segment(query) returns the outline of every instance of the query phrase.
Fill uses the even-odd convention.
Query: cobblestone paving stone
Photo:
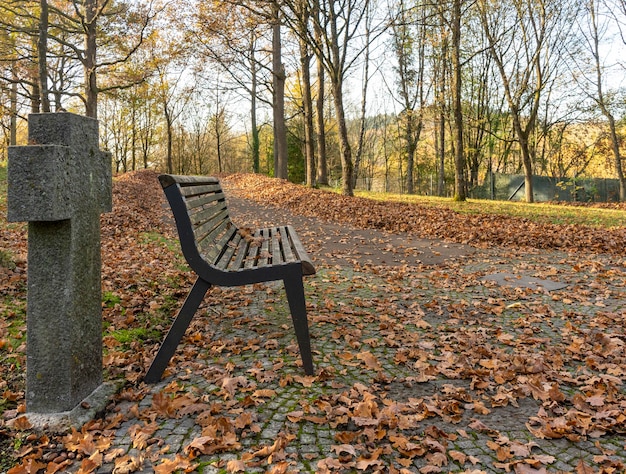
[[[246,472],[267,472],[269,456],[253,455],[282,439],[286,449],[275,457],[288,472],[318,472],[335,465],[323,460],[354,461],[363,453],[375,451],[378,439],[395,431],[413,443],[428,442],[431,450],[422,455],[403,455],[386,437],[367,472],[466,472],[470,473],[529,472],[626,472],[626,407],[605,416],[622,417],[609,434],[598,431],[552,439],[539,434],[541,413],[552,408],[551,401],[517,389],[498,377],[495,365],[505,360],[515,361],[518,340],[524,344],[528,378],[532,384],[533,369],[558,372],[559,380],[572,380],[558,387],[568,397],[581,390],[576,381],[579,374],[593,372],[598,380],[610,380],[623,395],[623,371],[607,372],[601,361],[580,357],[560,366],[561,355],[552,350],[566,338],[573,344],[592,331],[607,331],[624,344],[624,336],[609,321],[626,314],[626,263],[598,257],[585,264],[580,257],[556,253],[508,253],[484,250],[463,258],[454,258],[436,266],[392,267],[320,265],[318,274],[305,282],[317,379],[303,377],[282,287],[275,285],[249,287],[222,307],[202,308],[193,328],[202,334],[203,345],[191,334],[179,350],[186,354],[174,360],[162,383],[147,388],[143,400],[122,402],[115,408],[124,414],[150,409],[162,394],[189,394],[206,406],[214,406],[215,417],[250,415],[249,422],[242,423],[232,447],[196,457],[197,472],[214,473],[227,472],[228,461],[246,460]],[[139,422],[132,417],[117,430],[113,448],[144,457],[142,471],[151,473],[162,460],[189,451],[199,436],[207,436],[197,411],[153,420],[159,426],[150,433],[147,451],[134,450],[131,432]],[[430,407],[408,425],[383,424],[363,433],[362,420],[351,415],[331,419],[325,416],[332,406],[341,406],[341,394],[365,400],[372,394],[378,407],[398,404]],[[483,275],[506,272],[567,283],[566,289],[552,292],[500,285],[482,279]],[[484,370],[465,374],[455,369],[461,346],[484,352]],[[352,462],[336,472],[363,472]],[[223,387],[225,377],[237,385],[230,392]],[[100,467],[99,473],[113,472],[113,463]],[[358,447],[351,455],[348,445]]]

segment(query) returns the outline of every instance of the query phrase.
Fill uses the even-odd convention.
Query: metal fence
[[[557,178],[541,176],[532,176],[534,202],[549,201],[607,202],[619,202],[619,183],[617,179],[590,178]],[[525,197],[525,184],[524,175],[508,175],[493,173],[491,177],[487,176],[483,184],[470,192],[472,198],[502,200],[523,201]]]

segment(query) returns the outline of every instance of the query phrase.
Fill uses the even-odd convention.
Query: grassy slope
[[[500,215],[525,218],[538,223],[545,223],[561,225],[583,225],[612,228],[626,225],[626,207],[622,204],[610,204],[590,205],[558,203],[532,203],[482,200],[470,199],[465,202],[456,202],[448,198],[369,192],[358,191],[355,195],[376,200],[404,202],[429,207],[450,209],[462,214],[481,214]]]

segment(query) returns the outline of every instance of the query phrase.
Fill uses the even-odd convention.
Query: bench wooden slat
[[[193,231],[197,242],[200,242],[215,235],[215,230],[223,226],[231,224],[227,210],[223,208],[220,212],[216,212],[214,216],[208,219],[203,215],[194,228]],[[192,222],[193,225],[195,219],[195,215]]]
[[[289,239],[295,252],[295,257],[300,261],[302,257],[306,257],[307,253],[300,241],[298,237],[294,238],[295,234],[296,236],[294,229],[290,226],[286,226],[286,230],[289,236]]]
[[[198,195],[194,195],[193,197],[186,200],[187,206],[190,210],[200,207],[209,205],[215,202],[223,201],[225,202],[225,198],[224,194],[220,192],[221,193]],[[225,208],[225,203],[222,204]]]
[[[253,268],[257,266],[257,261],[259,254],[260,246],[260,242],[264,237],[262,233],[262,229],[257,229],[254,234],[254,240],[249,244],[246,257],[244,263],[244,268],[249,269]]]
[[[224,199],[213,199],[207,200],[200,197],[194,202],[187,202],[187,208],[189,215],[193,217],[196,221],[202,219],[203,216],[206,216],[205,221],[213,215],[223,210],[227,210],[227,206]]]
[[[209,184],[219,184],[219,180],[217,178],[208,176],[195,176],[179,175],[163,174],[158,177],[159,181],[164,189],[172,185],[176,185],[177,183],[180,187],[191,186],[199,186]]]
[[[221,185],[217,184],[208,184],[206,185],[181,185],[181,194],[186,197],[189,198],[193,196],[207,194],[212,194],[223,193]]]
[[[286,261],[296,261],[297,257],[294,253],[294,249],[292,239],[286,226],[282,227],[282,237],[284,240],[283,246],[283,250],[285,254]]]
[[[260,248],[256,264],[258,266],[266,266],[271,264],[270,242],[272,238],[272,234],[271,229],[264,229],[260,232],[264,239]]]
[[[237,247],[235,260],[231,264],[227,269],[228,270],[237,271],[241,269],[244,264],[244,260],[247,256],[249,245],[248,241],[242,237]]]
[[[222,270],[226,270],[229,266],[233,257],[239,246],[242,239],[241,235],[234,226],[232,229],[233,233],[230,240],[224,244],[225,250],[223,253],[215,263],[216,267]]]
[[[278,264],[284,263],[285,261],[281,247],[282,247],[282,235],[281,228],[276,227],[272,229],[271,248],[271,264],[275,265]]]
[[[229,220],[225,220],[208,234],[202,240],[198,241],[198,246],[201,250],[201,253],[206,261],[213,263],[223,252],[225,243],[231,238],[234,226]]]

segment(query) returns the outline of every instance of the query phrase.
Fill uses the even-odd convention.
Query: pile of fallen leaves
[[[531,398],[540,407],[525,425],[536,439],[592,439],[626,432],[626,399],[622,386],[626,364],[623,335],[626,313],[607,309],[592,316],[565,309],[559,315],[547,304],[567,305],[576,300],[591,307],[617,296],[602,285],[609,280],[625,281],[624,271],[589,262],[571,270],[576,275],[588,270],[596,275],[567,296],[488,288],[471,302],[449,295],[470,284],[473,277],[454,267],[426,272],[404,268],[349,275],[331,271],[310,283],[309,312],[318,346],[332,345],[333,351],[316,353],[317,376],[304,378],[287,370],[297,359],[297,348],[282,345],[291,335],[290,323],[266,321],[263,312],[251,315],[247,307],[255,297],[272,308],[279,297],[273,289],[261,287],[245,290],[216,289],[205,298],[202,318],[195,318],[171,366],[176,379],[142,403],[152,390],[140,381],[177,308],[185,297],[194,277],[184,269],[168,208],[154,172],[144,171],[115,178],[113,212],[102,216],[105,376],[125,384],[101,416],[79,429],[58,436],[30,431],[26,423],[10,429],[5,422],[24,412],[24,345],[3,347],[6,325],[12,314],[7,301],[1,302],[0,351],[11,352],[12,366],[2,353],[0,386],[5,408],[0,424],[0,453],[12,457],[13,466],[7,473],[95,472],[102,464],[113,464],[117,473],[139,472],[149,461],[160,474],[196,469],[200,460],[221,453],[235,453],[238,458],[214,464],[229,473],[256,468],[278,473],[293,471],[294,462],[285,449],[296,439],[296,430],[281,431],[273,442],[259,447],[244,444],[262,430],[259,409],[290,386],[301,398],[285,415],[292,427],[307,423],[335,429],[331,452],[321,456],[308,454],[319,472],[411,472],[418,460],[425,460],[420,472],[427,474],[479,462],[453,446],[456,441],[479,433],[489,437],[485,449],[495,454],[497,468],[507,472],[541,473],[555,459],[539,453],[533,440],[513,440],[480,422],[479,417]],[[230,187],[245,197],[340,223],[475,244],[595,251],[623,256],[624,231],[538,225],[519,219],[488,216],[461,216],[451,211],[345,197],[252,175],[237,175],[223,178]],[[25,227],[1,224],[0,241],[14,248],[14,268],[2,268],[1,290],[15,300],[25,300]],[[177,420],[192,416],[200,432],[173,456],[157,431],[166,420]],[[116,430],[128,422],[133,453],[115,445]],[[609,474],[626,468],[607,454],[599,462]],[[432,395],[415,396],[414,387],[444,380]],[[228,337],[215,329],[227,323],[251,336]],[[477,417],[466,429],[444,430],[441,423],[456,424],[469,415]],[[273,354],[270,367],[252,361],[261,352]],[[435,289],[441,296],[431,300],[419,297],[422,288]],[[246,367],[238,367],[228,358],[251,354]],[[196,377],[205,379],[205,392],[186,381]],[[556,336],[553,341],[538,335],[544,326]],[[578,472],[593,472],[581,459]],[[423,420],[429,424],[420,432],[416,428]],[[119,336],[134,333],[129,342]],[[359,381],[344,385],[349,376]],[[392,361],[394,374],[389,373],[388,360]]]
[[[475,215],[461,214],[450,209],[428,207],[415,204],[390,201],[384,202],[364,198],[344,196],[322,190],[310,189],[281,180],[273,179],[261,175],[245,174],[236,174],[225,177],[224,181],[234,188],[239,195],[245,198],[287,209],[295,213],[362,228],[379,229],[394,233],[409,233],[415,237],[440,239],[482,247],[491,246],[503,246],[514,248],[558,249],[573,252],[588,252],[626,255],[626,225],[620,228],[604,229],[579,225],[554,225],[537,223],[523,218],[486,214]]]

